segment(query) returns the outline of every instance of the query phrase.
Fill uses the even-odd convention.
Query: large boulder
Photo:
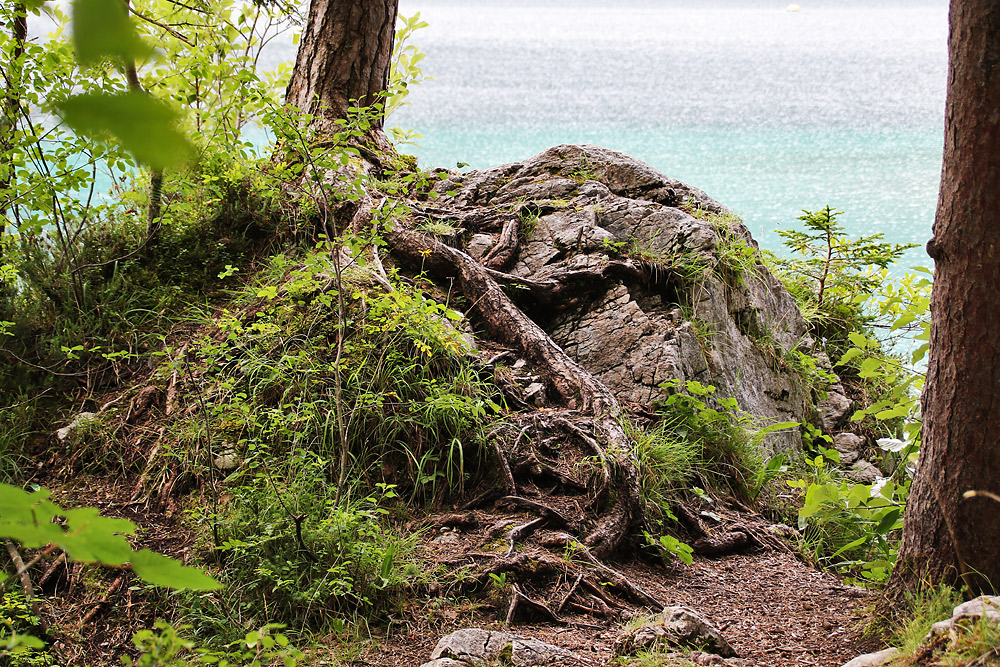
[[[815,352],[806,323],[789,293],[761,262],[757,247],[745,226],[722,205],[699,190],[669,178],[623,153],[593,146],[556,146],[526,161],[480,171],[446,173],[434,189],[440,211],[460,211],[459,223],[468,229],[469,252],[481,255],[488,252],[482,223],[490,223],[497,232],[505,220],[519,216],[521,241],[516,252],[498,268],[520,278],[542,281],[575,270],[595,269],[624,257],[645,266],[650,279],[623,278],[582,286],[576,295],[557,304],[520,304],[566,352],[627,402],[646,405],[665,398],[664,382],[693,380],[716,387],[718,396],[735,397],[744,412],[770,420],[824,423],[817,402],[836,412],[847,403],[836,384],[819,393],[803,379],[799,354]],[[774,435],[769,444],[777,450],[801,447],[799,433],[789,431]],[[820,367],[829,363],[820,354]]]

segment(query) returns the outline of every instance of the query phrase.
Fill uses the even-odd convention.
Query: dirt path
[[[865,608],[873,602],[874,593],[841,584],[834,576],[812,569],[790,553],[760,550],[756,553],[739,554],[713,559],[697,557],[692,565],[667,568],[638,564],[618,568],[666,604],[688,606],[716,625],[746,664],[761,667],[792,667],[797,666],[838,667],[857,655],[877,649],[858,632]],[[415,667],[425,663],[439,637],[463,627],[506,629],[569,649],[601,666],[614,659],[613,643],[622,621],[613,621],[600,628],[515,623],[512,628],[503,628],[501,621],[502,610],[484,609],[443,591],[441,604],[415,605],[401,620],[400,629],[357,658],[356,664],[378,667]],[[425,555],[446,562],[457,546],[426,544]],[[580,622],[594,624],[594,618],[578,618]]]

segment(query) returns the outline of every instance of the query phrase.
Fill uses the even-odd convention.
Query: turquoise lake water
[[[461,161],[476,169],[523,159],[557,143],[594,143],[626,151],[670,176],[696,186],[739,213],[764,247],[780,250],[776,228],[793,226],[801,210],[831,206],[846,211],[842,219],[852,234],[884,233],[890,241],[924,243],[930,236],[940,176],[947,59],[947,0],[801,0],[799,11],[787,11],[788,2],[764,0],[550,0],[544,3],[521,0],[401,0],[401,13],[419,12],[431,24],[412,38],[427,53],[423,72],[435,78],[413,89],[409,104],[387,122],[421,132],[420,148],[409,148],[424,166],[454,167]],[[908,253],[908,264],[931,264],[922,247]]]

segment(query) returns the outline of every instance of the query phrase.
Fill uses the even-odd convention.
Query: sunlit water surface
[[[883,233],[890,241],[924,243],[930,236],[940,172],[947,59],[947,0],[805,0],[794,13],[781,0],[549,0],[540,3],[521,0],[401,0],[401,13],[419,12],[431,24],[412,38],[427,54],[422,68],[434,79],[412,89],[408,105],[388,121],[423,134],[419,147],[410,147],[424,165],[455,167],[459,161],[480,168],[523,159],[557,143],[592,143],[623,150],[667,174],[698,187],[739,213],[764,247],[780,249],[775,229],[794,225],[801,209],[829,205],[846,211],[842,219],[853,234]],[[921,247],[907,255],[909,264],[930,264]]]

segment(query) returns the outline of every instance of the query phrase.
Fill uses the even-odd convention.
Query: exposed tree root
[[[518,237],[520,226],[518,217],[512,216],[504,225],[499,237],[497,244],[491,249],[483,259],[484,265],[492,269],[503,269],[510,261],[513,258],[518,246]]]
[[[743,526],[737,526],[719,536],[712,535],[707,532],[698,518],[692,511],[683,504],[677,503],[674,507],[674,512],[682,524],[695,540],[691,545],[694,553],[706,556],[719,556],[734,553],[749,547],[754,541],[749,529]]]
[[[457,277],[459,288],[474,309],[482,324],[496,340],[519,350],[543,371],[560,397],[570,406],[592,415],[593,441],[590,446],[602,452],[606,486],[613,490],[614,504],[603,511],[594,528],[582,541],[599,559],[612,555],[633,526],[643,523],[638,468],[632,453],[630,443],[621,424],[622,409],[609,388],[568,356],[542,328],[524,314],[510,299],[487,269],[470,256],[431,237],[396,225],[385,237],[389,246],[398,257],[443,277]],[[603,439],[604,445],[596,444]]]

